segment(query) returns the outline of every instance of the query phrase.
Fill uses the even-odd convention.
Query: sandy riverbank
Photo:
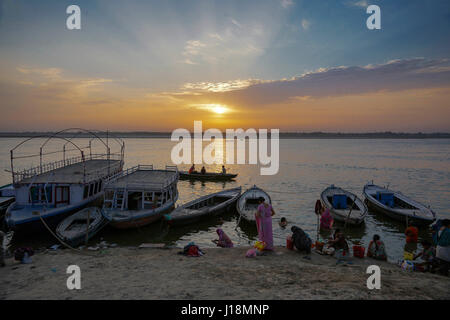
[[[198,258],[188,257],[177,254],[180,249],[158,249],[110,248],[101,253],[95,252],[96,256],[81,255],[67,250],[61,250],[54,252],[45,252],[34,255],[32,264],[20,264],[10,259],[6,260],[7,266],[0,269],[0,299],[450,299],[450,278],[431,274],[405,272],[393,264],[380,262],[369,259],[353,259],[353,265],[336,265],[336,258],[313,253],[310,260],[305,259],[303,254],[278,247],[274,253],[254,258],[245,258],[246,247],[228,249],[206,249],[206,255]],[[382,270],[380,290],[368,290],[366,286],[367,275],[365,270],[369,264],[378,264]],[[81,269],[81,290],[68,290],[66,286],[66,267],[76,263]]]

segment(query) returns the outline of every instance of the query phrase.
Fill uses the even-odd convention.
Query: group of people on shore
[[[406,240],[405,253],[412,255],[412,260],[416,260],[420,257],[422,261],[415,263],[417,269],[423,271],[438,272],[443,275],[448,275],[450,263],[450,219],[438,220],[432,227],[433,236],[432,242],[426,239],[421,240],[422,249],[419,253],[414,255],[412,251],[417,247],[419,230],[413,223],[409,223],[405,231]],[[348,254],[349,248],[344,234],[338,229],[334,229],[333,235],[324,246],[321,252],[332,255],[338,252],[344,255]],[[367,247],[367,257],[379,260],[387,260],[386,246],[378,234],[375,234]],[[320,230],[333,230],[334,220],[328,208],[324,207],[317,199],[315,211],[320,217]]]
[[[432,226],[433,232],[433,238],[432,242],[426,239],[419,241],[423,249],[417,254],[412,254],[412,261],[419,258],[423,261],[415,263],[417,270],[435,272],[437,272],[443,275],[448,275],[450,260],[450,219],[439,220]],[[334,255],[339,259],[350,255],[349,246],[344,233],[338,228],[333,228],[334,220],[328,208],[324,207],[318,199],[315,210],[320,217],[320,222],[319,227],[321,231],[333,231],[332,235],[323,246],[320,251],[324,254]],[[264,250],[273,250],[272,217],[276,214],[271,204],[266,203],[264,198],[261,196],[255,215],[259,241],[264,244]],[[386,251],[386,247],[379,234],[374,234],[367,248],[367,257],[378,260],[387,261],[388,256]],[[299,227],[294,226],[290,229],[293,233],[291,237],[297,249],[309,253],[312,242],[308,235]],[[411,243],[417,246],[419,232],[417,227],[410,223],[405,231],[406,241],[405,251]],[[216,240],[217,245],[223,247],[233,247],[231,239],[224,233],[222,229],[218,229],[219,240]],[[283,216],[279,223],[280,227],[284,229],[287,225],[287,220]]]

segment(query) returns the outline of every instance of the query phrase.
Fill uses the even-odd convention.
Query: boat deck
[[[88,160],[52,170],[32,177],[26,178],[20,181],[19,184],[40,183],[65,183],[74,184],[83,183],[84,167],[85,165],[86,181],[91,181],[108,175],[108,162],[110,175],[120,169],[121,162],[118,160],[94,159],[92,160]]]
[[[168,186],[173,183],[177,181],[178,175],[176,171],[156,170],[137,170],[107,182],[106,188],[122,189],[126,188],[128,189],[132,188],[153,189],[161,189]]]

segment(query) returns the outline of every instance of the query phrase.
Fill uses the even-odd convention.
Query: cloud
[[[301,24],[303,29],[306,30],[308,30],[310,26],[310,24],[311,24],[309,20],[303,19],[302,20]]]
[[[294,4],[293,0],[281,0],[281,5],[283,8],[287,8],[293,5]]]
[[[233,24],[238,27],[241,28],[242,28],[242,25],[234,19],[232,18],[231,20],[232,24]]]
[[[367,0],[362,0],[358,1],[347,1],[346,4],[347,5],[351,7],[355,7],[366,8],[370,5],[369,4]]]
[[[24,66],[20,66],[16,68],[16,70],[23,74],[28,75],[33,75],[42,76],[48,79],[58,79],[61,77],[62,69],[58,68],[32,68]]]
[[[228,27],[219,32],[208,32],[203,37],[186,41],[182,54],[184,57],[181,62],[192,65],[207,64],[232,63],[230,59],[253,58],[263,54],[264,52],[262,45],[267,41],[266,34],[260,25],[246,26],[231,18]]]
[[[208,83],[188,84],[183,87],[185,97],[189,97],[201,102],[202,98],[219,103],[252,106],[268,105],[287,102],[302,99],[318,99],[326,97],[353,95],[381,92],[390,92],[414,89],[441,88],[450,86],[450,59],[432,60],[421,58],[393,60],[383,64],[360,66],[345,66],[319,69],[290,79],[272,80],[239,80],[223,83]]]

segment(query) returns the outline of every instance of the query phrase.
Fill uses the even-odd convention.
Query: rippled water
[[[272,198],[274,208],[277,213],[273,220],[274,240],[276,245],[284,245],[291,225],[298,225],[308,232],[312,238],[316,238],[317,219],[314,213],[314,205],[322,190],[331,184],[345,188],[362,197],[362,189],[365,183],[373,180],[375,184],[388,185],[391,189],[400,191],[431,207],[439,217],[450,217],[450,140],[446,139],[427,140],[351,139],[282,139],[280,143],[280,170],[276,176],[261,176],[258,165],[226,165],[229,172],[235,172],[239,174],[236,180],[231,182],[199,182],[179,181],[178,186],[180,196],[177,205],[184,203],[202,195],[241,185],[245,189],[255,184],[269,192]],[[167,229],[159,222],[144,228],[122,231],[109,228],[105,229],[94,241],[102,237],[109,242],[115,242],[121,245],[138,245],[144,242],[163,242],[182,246],[193,240],[202,247],[211,247],[215,245],[210,241],[217,237],[215,231],[220,225],[237,245],[247,245],[256,239],[256,229],[253,225],[242,224],[236,228],[238,217],[235,213],[223,217],[223,224],[216,218],[205,220],[198,224],[177,228]],[[374,233],[380,234],[387,247],[389,258],[395,261],[402,256],[405,240],[403,224],[372,213],[366,218],[366,224],[358,228],[347,227],[346,234],[351,241],[361,241],[366,247]],[[140,164],[152,164],[160,168],[167,164],[171,164],[170,157],[172,147],[175,143],[167,139],[125,139],[125,168]],[[9,150],[23,139],[0,139],[0,164],[3,169],[10,169]],[[3,170],[0,174],[0,183],[5,184],[10,183],[12,177]],[[281,217],[286,217],[290,224],[288,229],[284,230],[277,225]],[[55,242],[46,237],[36,239],[34,243]],[[205,166],[210,171],[220,171],[220,165]],[[420,237],[428,238],[431,234],[423,228],[420,233]],[[77,143],[87,143],[80,138]],[[186,169],[190,166],[186,165],[178,168]]]

